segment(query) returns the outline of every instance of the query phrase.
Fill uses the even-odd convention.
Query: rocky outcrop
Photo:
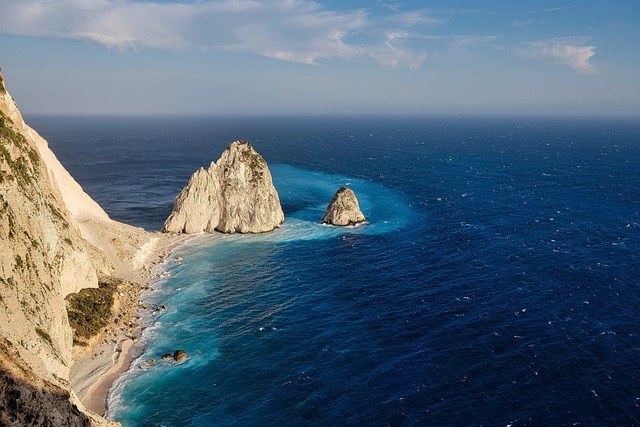
[[[20,366],[18,351],[4,338],[0,337],[0,426],[91,426],[92,422],[90,416],[81,412],[73,401],[68,389],[37,377],[30,371]]]
[[[176,198],[173,210],[163,226],[163,232],[188,233],[211,232],[216,231],[227,233],[261,233],[271,231],[280,226],[284,220],[284,216],[277,191],[273,185],[272,178],[266,162],[262,156],[246,141],[235,141],[228,146],[218,161],[210,165],[208,169],[202,168],[194,173],[187,184]]]
[[[90,258],[91,249],[83,239],[76,221],[65,206],[60,192],[57,188],[39,147],[31,136],[11,97],[6,91],[1,91],[0,96],[0,299],[0,334],[15,344],[21,360],[39,375],[56,384],[58,378],[68,378],[71,361],[71,332],[64,307],[64,297],[69,293],[87,287],[97,287],[97,274]]]
[[[175,362],[176,363],[182,363],[188,357],[188,353],[184,350],[176,350],[173,355],[173,359]]]
[[[27,425],[112,425],[83,407],[69,384],[70,368],[73,364],[71,328],[67,317],[65,297],[84,288],[98,287],[98,273],[106,275],[133,270],[133,256],[150,238],[144,231],[112,221],[96,202],[92,200],[62,166],[48,146],[46,141],[25,123],[0,74],[0,343],[0,352],[10,353],[10,360],[2,354],[0,386],[0,424]]]
[[[360,209],[359,204],[354,192],[350,189],[343,186],[334,194],[322,218],[322,223],[339,226],[346,226],[359,224],[366,221],[365,217]]]
[[[201,168],[192,175],[187,184],[175,199],[173,211],[165,222],[163,232],[173,232],[190,234],[202,232],[214,232],[220,221],[221,189],[216,165],[213,161],[208,169]]]

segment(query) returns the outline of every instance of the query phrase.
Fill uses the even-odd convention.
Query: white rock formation
[[[0,334],[13,342],[25,342],[27,346],[17,347],[21,357],[36,372],[44,366],[48,375],[64,378],[68,377],[71,358],[71,332],[67,319],[63,300],[66,295],[86,287],[97,287],[98,282],[96,270],[91,261],[90,249],[81,237],[78,224],[64,204],[62,193],[46,160],[56,159],[45,145],[38,144],[34,132],[25,124],[12,98],[6,90],[0,90],[0,282],[0,299],[8,303],[0,307],[0,317],[8,319],[0,327]],[[15,287],[17,291],[4,293],[7,287]],[[36,334],[36,329],[47,333]],[[49,337],[42,342],[41,336]]]
[[[284,220],[284,216],[276,189],[273,185],[272,178],[266,162],[247,141],[235,141],[230,144],[216,163],[212,163],[206,171],[203,167],[193,174],[187,184],[176,198],[173,210],[163,226],[163,232],[191,233],[219,231],[225,233],[261,233],[271,231],[280,226]]]
[[[220,221],[220,184],[216,165],[213,161],[208,169],[201,168],[192,175],[187,184],[176,197],[173,210],[163,226],[163,232],[174,232],[190,234],[202,232],[214,232]]]
[[[360,209],[359,204],[354,192],[350,189],[343,186],[333,196],[322,218],[322,223],[339,226],[344,226],[355,225],[366,221],[365,217]]]
[[[73,364],[72,345],[72,332],[67,318],[65,296],[87,287],[98,287],[98,274],[125,273],[132,271],[134,254],[151,238],[146,232],[111,220],[98,204],[89,197],[59,162],[44,139],[25,123],[13,99],[4,86],[4,79],[0,73],[0,360],[0,389],[20,391],[19,405],[11,411],[0,410],[0,425],[19,425],[29,418],[43,425],[113,425],[84,408],[71,389],[68,381],[70,368]]]

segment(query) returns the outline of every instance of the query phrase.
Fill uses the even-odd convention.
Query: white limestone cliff
[[[83,408],[69,385],[69,373],[72,362],[72,332],[67,318],[65,297],[84,288],[98,286],[98,274],[126,273],[132,271],[134,255],[151,237],[143,230],[112,221],[100,206],[88,196],[59,162],[44,139],[25,123],[0,74],[0,424],[23,425],[30,419],[29,425],[114,425]],[[8,402],[11,410],[1,406]]]
[[[334,194],[322,218],[322,223],[339,226],[357,225],[366,221],[364,214],[360,210],[359,204],[354,192],[350,189],[346,187],[342,187]]]
[[[206,170],[202,168],[193,174],[188,183],[176,198],[173,210],[163,226],[163,232],[188,233],[210,232],[217,231],[225,233],[261,233],[271,231],[280,226],[284,220],[284,216],[277,191],[273,185],[272,178],[266,162],[247,141],[234,141],[225,150],[218,161]]]
[[[0,313],[8,318],[8,322],[0,322],[0,335],[13,337],[15,341],[27,343],[18,350],[24,354],[24,360],[33,366],[43,364],[51,375],[61,378],[68,377],[71,355],[71,333],[63,306],[65,295],[86,287],[97,287],[97,274],[90,258],[90,250],[81,236],[77,222],[65,208],[61,191],[55,185],[54,174],[46,162],[48,147],[39,145],[34,138],[35,133],[24,122],[11,96],[6,90],[0,92],[0,136],[2,140],[0,163],[0,238],[2,245],[0,251],[0,280],[6,285],[17,288],[15,292],[3,296],[2,300],[16,303],[22,309],[15,313],[12,303],[0,307]],[[40,330],[46,331],[52,343],[42,341],[35,332],[34,321]],[[34,288],[25,295],[21,296],[21,285]],[[40,306],[50,306],[52,310],[41,310]]]

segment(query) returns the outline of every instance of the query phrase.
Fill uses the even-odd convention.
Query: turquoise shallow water
[[[220,351],[230,338],[270,341],[269,335],[279,335],[282,340],[295,329],[288,326],[289,318],[279,320],[281,312],[288,312],[299,304],[306,305],[309,297],[300,287],[308,279],[287,271],[292,267],[282,257],[284,253],[307,252],[300,259],[319,274],[325,269],[328,275],[337,273],[330,265],[317,258],[316,242],[335,240],[348,247],[356,243],[351,240],[370,236],[398,232],[409,224],[413,212],[402,195],[372,182],[336,175],[309,171],[286,165],[273,165],[271,169],[283,203],[288,213],[286,223],[275,232],[260,235],[204,236],[197,237],[176,251],[173,258],[184,258],[179,266],[175,261],[163,266],[172,276],[153,285],[159,290],[150,295],[149,306],[168,305],[168,310],[149,319],[150,327],[146,330],[140,345],[143,353],[128,374],[118,381],[109,404],[114,418],[128,421],[133,425],[152,423],[155,416],[150,416],[145,409],[150,398],[155,407],[166,407],[182,389],[185,374],[197,383],[201,375],[221,363],[228,366],[228,356]],[[361,226],[342,228],[322,225],[319,221],[334,191],[345,183],[358,192],[361,208],[367,212],[368,222]],[[177,366],[161,364],[144,371],[140,369],[149,358],[159,359],[162,354],[173,351],[178,343],[190,352],[189,364]],[[216,414],[197,414],[204,426],[221,422]],[[220,337],[218,327],[226,328],[233,327],[232,337]],[[147,392],[151,387],[165,390],[157,395]],[[205,407],[209,394],[198,392]],[[211,382],[198,384],[198,388],[210,389]],[[284,375],[281,379],[285,385],[290,379]],[[273,361],[273,354],[267,354],[267,360]],[[246,351],[256,351],[249,346]],[[220,374],[211,372],[213,377]]]
[[[172,276],[158,281],[147,297],[149,307],[165,304],[170,308],[159,314],[148,314],[148,326],[137,349],[144,354],[117,383],[110,396],[109,416],[128,426],[369,425],[634,425],[640,423],[640,270],[640,124],[633,120],[596,119],[466,118],[430,118],[106,119],[42,119],[36,124],[72,173],[115,219],[157,230],[170,211],[173,198],[196,168],[208,164],[234,138],[248,139],[269,162],[287,219],[280,231],[258,236],[199,236],[175,251],[185,259],[181,266],[169,261],[164,267]],[[338,229],[318,224],[324,208],[337,188],[346,183],[355,191],[370,222],[356,228]],[[189,359],[178,367],[161,363],[143,372],[140,364],[181,347],[188,351]]]

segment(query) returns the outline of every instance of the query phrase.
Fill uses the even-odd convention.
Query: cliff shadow
[[[19,355],[12,347],[11,343],[4,339],[0,339],[0,426],[37,426],[48,427],[69,426],[78,427],[91,426],[92,424],[88,416],[80,411],[78,407],[70,401],[70,394],[60,387],[40,379],[36,380],[35,374],[29,371],[17,363]]]

